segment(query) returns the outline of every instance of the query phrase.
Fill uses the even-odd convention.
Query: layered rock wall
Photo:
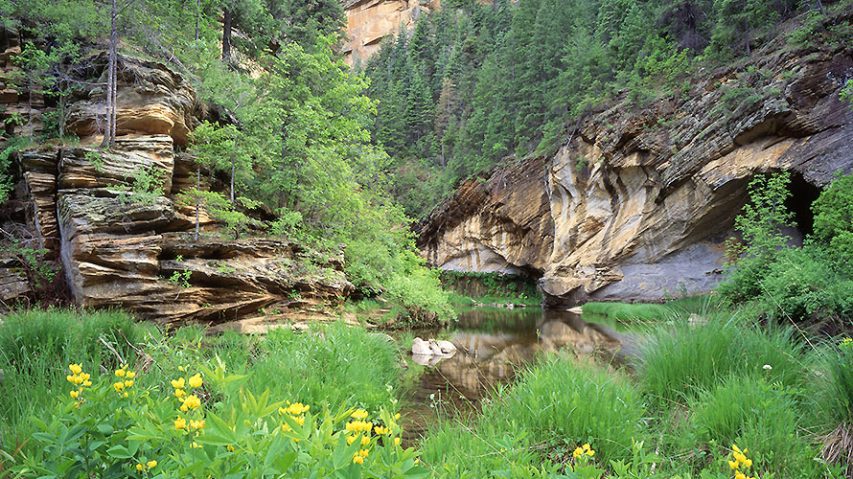
[[[178,74],[159,63],[120,57],[117,97],[117,137],[113,149],[99,149],[104,112],[105,54],[90,57],[82,68],[90,86],[70,99],[66,129],[80,138],[79,144],[67,145],[53,140],[18,152],[15,158],[21,181],[15,198],[9,202],[26,211],[25,221],[32,236],[31,246],[46,249],[46,258],[58,258],[72,300],[82,307],[127,309],[141,317],[167,323],[253,321],[299,321],[326,316],[339,307],[351,288],[344,275],[342,254],[323,256],[283,240],[263,238],[232,239],[224,234],[202,208],[199,215],[202,239],[194,241],[195,207],[181,202],[181,192],[196,184],[193,160],[175,149],[184,145],[200,110],[192,87]],[[7,303],[30,291],[21,291],[21,272],[12,267],[0,270],[0,294]],[[135,186],[141,175],[156,179],[157,187],[143,192]]]
[[[419,243],[430,263],[445,269],[469,271],[529,272],[538,278],[549,302],[572,304],[590,299],[613,300],[659,300],[672,296],[708,292],[719,282],[724,262],[724,240],[731,235],[735,217],[747,199],[747,184],[756,173],[789,170],[806,190],[826,185],[836,172],[849,172],[853,166],[853,114],[849,104],[839,99],[840,90],[853,73],[850,45],[796,52],[776,42],[757,54],[754,63],[716,72],[695,83],[686,97],[666,99],[639,111],[626,100],[584,118],[570,129],[570,135],[553,157],[529,159],[500,167],[487,182],[467,181],[451,199],[435,210],[422,226]],[[804,198],[800,188],[793,199],[806,214],[810,198]]]
[[[400,31],[411,28],[420,15],[431,11],[440,8],[440,0],[348,0],[344,2],[347,18],[346,43],[344,47],[347,63],[354,65],[363,63],[374,53],[378,51],[384,38],[395,35]]]

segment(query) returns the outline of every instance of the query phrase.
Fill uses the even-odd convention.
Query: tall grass
[[[69,363],[83,363],[90,371],[99,366],[109,369],[117,366],[122,359],[133,364],[136,356],[134,347],[143,341],[146,332],[157,329],[135,324],[128,315],[118,312],[81,312],[70,310],[49,309],[14,312],[5,317],[0,325],[0,367],[5,373],[0,389],[0,433],[4,444],[25,438],[29,431],[23,420],[33,413],[45,409],[46,405],[54,402],[57,394],[66,394],[65,377]]]
[[[390,408],[395,395],[393,388],[397,387],[400,368],[399,353],[396,346],[387,335],[371,333],[364,329],[336,323],[304,333],[283,329],[272,331],[259,345],[249,370],[248,388],[260,391],[268,389],[281,400],[300,401],[316,405],[327,403],[334,407],[345,404],[362,406],[370,410],[376,410],[382,406]]]
[[[725,456],[725,449],[736,443],[742,448],[748,448],[755,463],[755,470],[781,477],[796,477],[800,478],[821,477],[813,458],[818,455],[819,449],[804,436],[800,434],[800,414],[793,393],[777,383],[772,385],[756,374],[745,376],[733,376],[725,379],[711,389],[698,394],[690,403],[691,414],[689,432],[685,437],[690,440],[685,445],[687,450],[708,449],[715,450],[718,456]]]
[[[645,392],[649,394],[658,405],[674,401],[682,403],[703,390],[710,389],[727,377],[734,375],[748,375],[766,373],[767,380],[779,382],[787,387],[798,388],[807,380],[807,367],[804,362],[804,346],[796,340],[794,331],[786,327],[770,325],[762,327],[731,317],[722,316],[701,325],[676,324],[655,330],[646,343],[638,363],[639,378]]]
[[[544,450],[562,449],[569,452],[578,444],[590,442],[603,460],[626,458],[630,455],[632,440],[642,440],[646,433],[642,422],[644,411],[640,394],[620,375],[594,367],[578,365],[572,359],[560,358],[547,361],[526,371],[519,382],[497,394],[483,409],[482,418],[473,426],[451,420],[423,441],[424,460],[444,471],[442,477],[524,477],[520,471],[534,472],[543,462],[542,457],[530,452],[541,446]],[[520,469],[510,474],[509,468],[511,464]],[[471,476],[461,475],[462,470]]]
[[[716,307],[718,300],[711,296],[695,296],[672,300],[664,303],[631,303],[609,302],[590,302],[583,305],[582,309],[585,320],[594,322],[598,320],[611,321],[627,324],[657,324],[678,319],[686,319],[692,312],[703,316]]]

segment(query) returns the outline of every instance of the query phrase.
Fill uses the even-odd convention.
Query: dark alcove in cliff
[[[789,187],[791,195],[786,202],[787,209],[793,213],[797,229],[805,236],[813,233],[813,221],[812,204],[816,200],[820,193],[820,188],[806,181],[799,172],[792,172],[791,177],[791,181]]]

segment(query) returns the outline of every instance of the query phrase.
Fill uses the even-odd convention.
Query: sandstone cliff
[[[326,316],[341,304],[351,288],[344,275],[342,254],[323,256],[283,240],[255,238],[234,241],[217,232],[216,224],[202,212],[203,238],[193,242],[194,208],[177,201],[180,191],[195,184],[195,168],[191,158],[178,151],[202,112],[190,83],[162,64],[120,56],[118,88],[117,137],[115,148],[105,152],[97,148],[104,111],[105,54],[89,57],[81,70],[87,77],[87,88],[70,99],[66,129],[80,138],[79,144],[44,143],[22,150],[14,156],[19,182],[13,198],[5,207],[4,233],[32,249],[45,249],[45,260],[57,259],[71,299],[82,307],[122,307],[144,318],[165,322],[196,322],[219,323],[238,319],[252,323],[253,319],[296,321]],[[31,293],[25,261],[7,254],[0,266],[0,299],[8,303]],[[29,94],[1,84],[4,118],[21,111],[29,113]],[[141,171],[161,179],[160,188],[154,192],[138,194],[131,187]],[[33,126],[22,125],[10,133],[24,136],[40,128],[43,104],[35,105]],[[7,60],[19,50],[17,45],[9,46],[0,65],[7,72],[13,68]],[[10,231],[27,232],[15,236]]]
[[[732,234],[733,221],[747,197],[746,185],[755,173],[783,170],[793,171],[793,206],[803,233],[810,229],[809,204],[836,171],[849,172],[853,166],[853,111],[838,98],[841,88],[853,74],[850,45],[795,51],[778,39],[755,54],[753,63],[706,74],[694,83],[688,95],[671,98],[637,110],[625,98],[569,127],[570,135],[553,156],[509,162],[496,170],[486,182],[468,180],[421,225],[419,244],[432,265],[451,270],[526,273],[537,278],[550,303],[572,304],[588,300],[659,300],[665,297],[708,292],[720,281],[724,258],[723,241]]]
[[[440,8],[440,0],[346,0],[344,4],[347,18],[346,43],[344,47],[347,63],[353,65],[365,62],[372,54],[378,51],[384,38],[396,35],[401,29],[407,29],[413,26],[419,15]]]

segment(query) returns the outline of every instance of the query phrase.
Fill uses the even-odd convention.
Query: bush
[[[812,207],[814,215],[814,236],[817,241],[828,246],[833,258],[841,268],[845,268],[844,272],[850,277],[853,263],[853,173],[836,178],[827,186],[814,203]]]
[[[780,320],[810,320],[814,323],[832,321],[844,324],[846,318],[853,318],[853,279],[843,277],[835,272],[836,268],[825,249],[812,245],[801,248],[789,248],[779,251],[774,262],[768,266],[760,283],[762,292],[759,297],[763,310],[768,318]]]
[[[721,378],[733,375],[747,375],[761,372],[765,364],[773,368],[767,375],[769,381],[776,381],[788,387],[796,388],[806,381],[807,372],[803,364],[803,347],[794,340],[791,328],[771,325],[762,328],[742,320],[730,317],[728,320],[714,319],[703,325],[676,324],[672,327],[659,329],[653,333],[645,345],[638,364],[639,379],[645,389],[658,403],[683,402],[704,390],[711,389]]]
[[[783,386],[772,385],[756,374],[731,376],[711,389],[703,392],[690,402],[691,417],[688,449],[709,448],[713,451],[720,451],[735,443],[751,451],[750,457],[754,460],[753,470],[763,476],[770,473],[778,477],[820,477],[812,459],[817,455],[817,449],[799,434],[799,415],[794,398]],[[764,371],[762,375],[769,376],[771,371]]]

